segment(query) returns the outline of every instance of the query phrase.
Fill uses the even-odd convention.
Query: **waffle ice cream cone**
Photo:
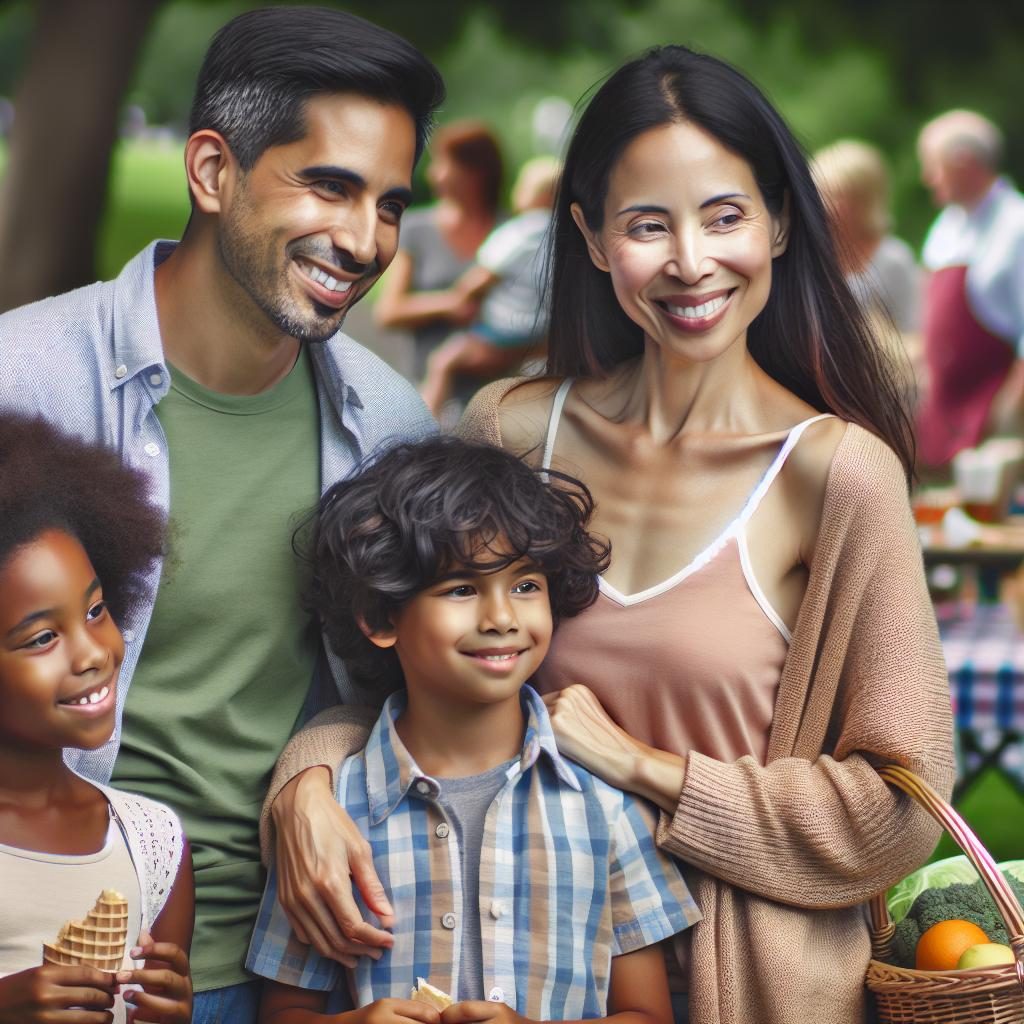
[[[43,963],[70,966],[90,966],[109,971],[119,970],[123,960],[127,935],[128,913],[127,900],[115,890],[104,890],[84,920],[66,922],[62,927],[55,944],[43,944]]]
[[[410,993],[410,1000],[421,1002],[434,1007],[438,1010],[442,1010],[453,1004],[453,1000],[448,994],[434,986],[422,978],[417,978],[417,983]]]

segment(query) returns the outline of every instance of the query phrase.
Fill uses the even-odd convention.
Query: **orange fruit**
[[[921,936],[917,944],[915,965],[918,970],[940,971],[956,969],[960,957],[968,947],[981,943],[987,943],[989,939],[982,929],[970,922],[958,919],[939,922],[926,930]]]

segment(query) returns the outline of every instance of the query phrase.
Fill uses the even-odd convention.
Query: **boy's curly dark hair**
[[[388,626],[390,616],[457,563],[478,571],[495,571],[524,558],[532,561],[547,576],[553,621],[579,614],[597,598],[597,575],[608,566],[609,546],[586,530],[594,504],[588,488],[573,478],[550,470],[542,476],[513,455],[496,447],[448,437],[436,437],[395,446],[353,476],[332,486],[323,496],[306,543],[312,564],[306,604],[321,624],[331,646],[348,664],[358,682],[389,688],[401,683],[396,654],[373,646],[360,629],[359,619],[375,630]]]
[[[50,528],[64,531],[81,542],[103,587],[104,597],[116,622],[120,621],[132,602],[144,592],[144,570],[164,554],[165,524],[163,512],[149,501],[145,476],[124,466],[114,452],[59,432],[45,420],[0,413],[0,570],[16,549],[30,543]]]

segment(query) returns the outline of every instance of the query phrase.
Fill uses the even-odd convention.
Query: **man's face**
[[[282,333],[306,342],[324,342],[339,329],[349,308],[367,292],[397,251],[400,218],[408,204],[415,151],[415,126],[407,110],[353,94],[326,94],[311,98],[305,106],[306,134],[300,141],[268,148],[247,173],[239,171],[221,211],[219,245],[221,261],[234,282]]]

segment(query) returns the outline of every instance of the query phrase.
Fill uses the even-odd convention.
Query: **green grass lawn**
[[[97,258],[100,279],[113,278],[131,257],[152,240],[158,238],[178,239],[190,213],[181,142],[171,141],[167,143],[149,142],[121,142],[114,154],[106,216],[102,227]]]
[[[996,861],[1024,858],[1024,793],[1019,792],[1001,773],[989,768],[957,803],[956,808]],[[962,852],[948,835],[944,835],[932,859],[953,856]]]

